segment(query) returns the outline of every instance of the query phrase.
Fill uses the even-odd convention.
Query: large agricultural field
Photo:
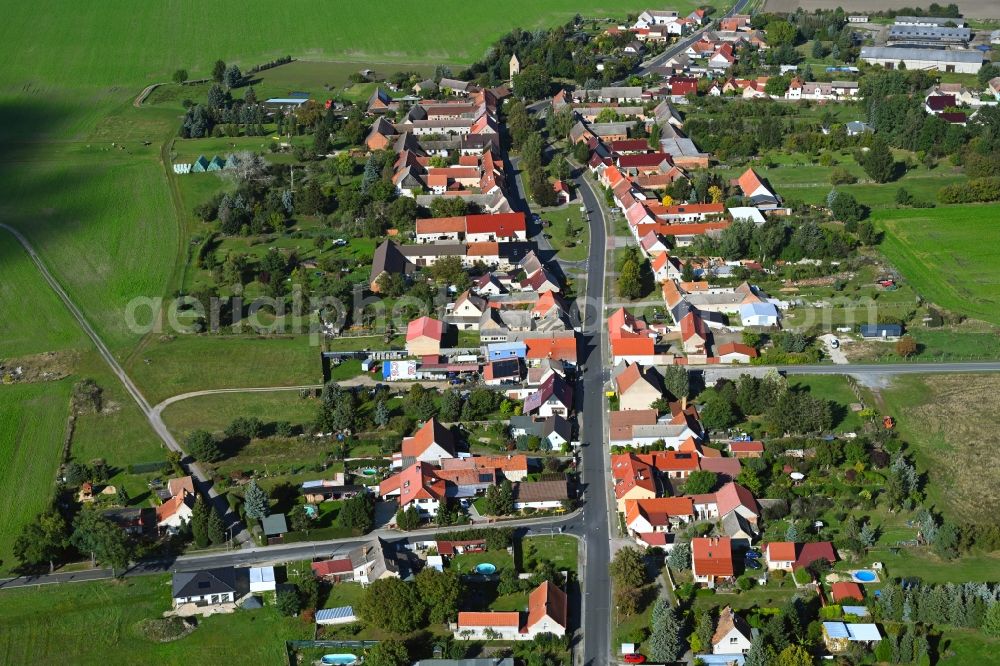
[[[55,476],[60,460],[72,385],[69,380],[48,383],[0,386],[0,485],[3,489],[3,509],[0,513],[0,571],[7,571],[13,566],[12,545],[22,525],[44,509],[52,498]]]
[[[934,505],[948,517],[975,523],[993,520],[1000,507],[1000,471],[993,462],[995,425],[1000,419],[1000,377],[993,375],[908,375],[894,378],[890,387],[880,391],[885,413],[894,415],[900,425],[900,435],[913,449],[921,468],[928,470],[929,497]]]
[[[996,248],[992,240],[996,237],[1000,204],[939,207],[934,209],[874,211],[873,218],[886,235],[880,249],[923,298],[941,307],[995,324],[1000,322],[1000,265]]]

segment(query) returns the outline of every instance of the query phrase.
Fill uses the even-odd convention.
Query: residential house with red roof
[[[704,322],[698,311],[691,309],[680,321],[680,327],[683,351],[687,354],[704,354],[706,345],[708,341],[708,333]]]
[[[754,206],[761,210],[775,210],[781,205],[781,199],[772,189],[767,182],[758,175],[753,168],[749,168],[734,182],[740,189],[743,196],[751,201]]]
[[[674,541],[662,539],[666,535],[672,533],[693,521],[695,516],[694,512],[693,501],[690,497],[667,497],[663,498],[629,499],[623,502],[623,512],[625,516],[625,523],[630,535],[647,544],[669,547]],[[664,535],[657,538],[652,536],[657,534]]]
[[[470,612],[459,611],[457,623],[452,627],[455,637],[464,640],[488,640],[527,641],[534,640],[539,634],[550,634],[561,637],[566,635],[568,628],[568,598],[565,592],[547,580],[533,590],[529,595],[527,612],[509,611]]]
[[[412,504],[423,517],[435,517],[446,496],[446,482],[438,476],[433,466],[425,462],[416,462],[400,472],[386,479],[379,484],[379,495],[384,499],[393,497],[398,498],[400,508],[406,508]]]
[[[655,333],[647,326],[646,322],[638,319],[630,312],[624,308],[620,308],[608,318],[609,339],[613,361],[622,360],[632,360],[636,358],[649,358],[654,356]]]
[[[577,362],[577,342],[575,337],[551,337],[528,338],[524,340],[526,347],[526,358],[529,363],[536,364],[544,360],[555,360],[575,366]]]
[[[860,602],[864,600],[864,593],[862,588],[858,583],[841,581],[831,584],[830,591],[831,600],[835,603],[841,603],[845,601],[855,601]]]
[[[529,460],[524,454],[507,454],[509,455],[475,456],[463,458],[443,459],[441,464],[442,471],[465,469],[474,470],[499,470],[507,480],[514,482],[522,481],[527,477],[529,470]]]
[[[764,450],[764,445],[762,441],[732,440],[728,442],[727,447],[731,454],[736,458],[758,458],[763,456]]]
[[[452,432],[432,416],[412,437],[407,437],[402,439],[401,466],[407,466],[417,461],[438,464],[443,459],[456,458],[455,441]]]
[[[650,367],[645,368],[638,363],[626,363],[623,367],[617,368],[618,373],[614,378],[615,389],[619,400],[619,409],[624,410],[649,409],[657,401],[663,398],[662,380],[654,368]]]
[[[176,533],[183,525],[191,520],[196,496],[185,488],[181,488],[177,494],[156,507],[156,519],[158,528],[172,534]]]
[[[504,240],[511,241],[518,240],[523,241],[527,240],[527,227],[524,213],[502,213],[491,215],[469,215],[465,217],[466,225],[465,233],[467,242],[492,241],[499,241]]]
[[[780,542],[770,542],[764,546],[764,557],[769,570],[777,570],[792,571],[807,567],[818,560],[825,560],[831,564],[837,562],[837,555],[832,543],[826,541],[820,542],[798,543],[784,541]]]
[[[707,584],[710,588],[714,588],[717,583],[733,578],[735,573],[731,540],[727,537],[704,537],[691,539],[692,561],[692,571],[695,582]]]
[[[416,356],[439,355],[444,331],[444,324],[439,320],[424,316],[410,322],[407,327],[406,342],[406,349],[409,356]]]
[[[619,454],[611,456],[612,475],[618,512],[625,512],[626,501],[633,500],[652,499],[658,497],[660,487],[656,477],[656,471],[651,465],[633,454]]]
[[[731,342],[719,345],[715,350],[715,356],[719,358],[719,363],[728,364],[732,364],[736,363],[743,364],[749,363],[752,359],[758,356],[757,350],[753,347],[741,343]]]

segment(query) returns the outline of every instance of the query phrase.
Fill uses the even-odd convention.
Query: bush
[[[964,203],[987,202],[1000,200],[1000,177],[983,178],[973,179],[966,182],[944,187],[938,191],[938,198],[941,203]]]
[[[833,170],[830,177],[830,181],[832,185],[853,184],[857,182],[857,178],[849,171],[841,166]]]

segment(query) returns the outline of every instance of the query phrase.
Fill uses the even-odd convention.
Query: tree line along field
[[[873,218],[886,235],[880,249],[923,298],[944,308],[995,324],[1000,324],[1000,255],[995,242],[1000,214],[1000,204],[950,206],[928,209],[881,210],[873,212]]]

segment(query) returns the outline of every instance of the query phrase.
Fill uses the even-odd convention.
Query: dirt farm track
[[[776,12],[792,12],[800,7],[808,11],[812,11],[816,9],[842,7],[845,11],[861,13],[902,7],[927,4],[906,0],[766,0],[765,11]],[[956,2],[965,18],[972,19],[994,19],[1000,21],[1000,2],[996,0],[947,0]],[[949,4],[944,0],[938,0],[940,5]]]

